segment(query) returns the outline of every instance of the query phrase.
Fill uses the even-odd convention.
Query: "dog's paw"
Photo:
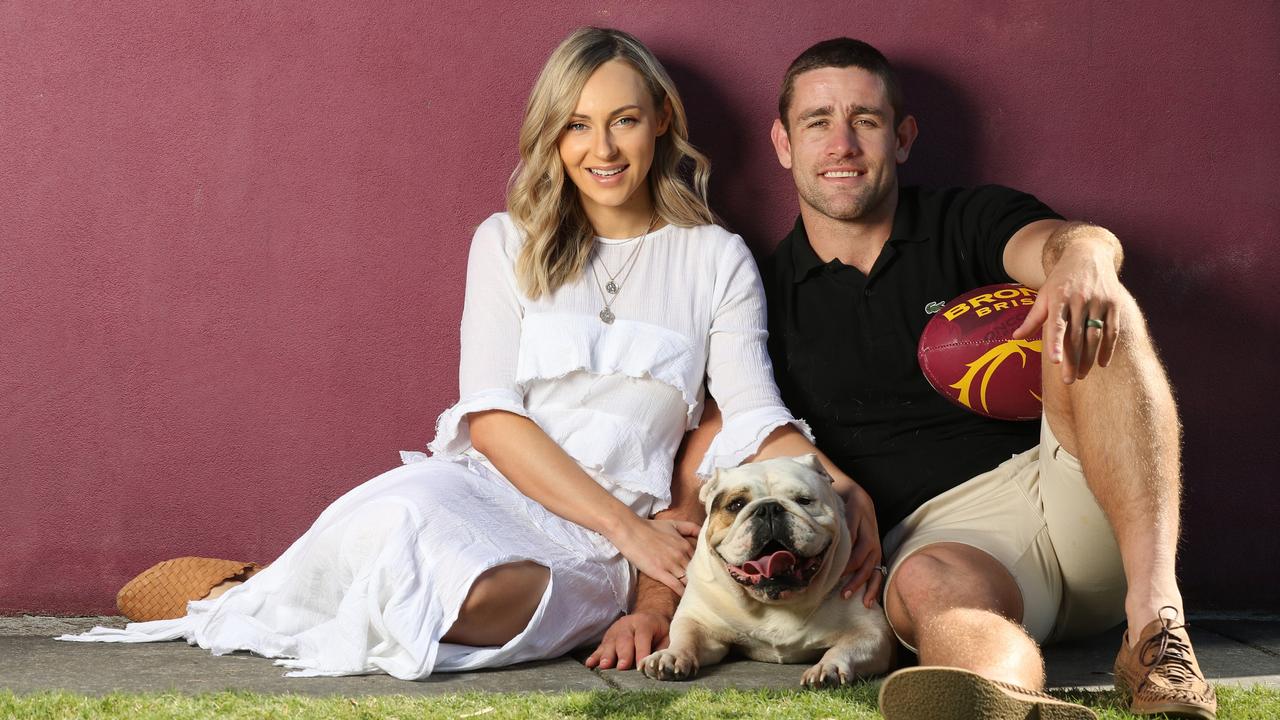
[[[690,654],[680,654],[667,649],[653,653],[642,660],[640,664],[640,669],[646,676],[658,680],[666,681],[691,679],[698,673],[698,666],[696,658]]]
[[[847,686],[852,682],[854,675],[852,668],[841,662],[824,659],[808,669],[801,678],[802,686],[810,689],[831,688]]]

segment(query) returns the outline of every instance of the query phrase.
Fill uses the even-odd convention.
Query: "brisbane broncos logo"
[[[987,403],[987,388],[996,371],[1006,360],[1015,355],[1020,358],[1022,366],[1026,366],[1029,359],[1027,352],[1042,353],[1042,340],[1008,340],[993,348],[972,362],[965,364],[968,369],[961,380],[949,386],[959,391],[959,401],[968,408],[974,409],[971,392],[975,381],[981,376],[978,391],[979,400],[983,411],[990,412]],[[1038,402],[1042,399],[1032,391],[1028,390]]]

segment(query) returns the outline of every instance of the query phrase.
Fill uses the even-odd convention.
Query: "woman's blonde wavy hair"
[[[575,109],[582,89],[594,71],[611,60],[620,59],[635,69],[644,80],[659,113],[668,100],[673,114],[668,131],[657,138],[654,158],[647,180],[656,214],[669,224],[686,227],[715,222],[706,197],[711,163],[689,143],[686,113],[673,82],[655,56],[633,36],[619,30],[588,27],[576,30],[557,47],[544,66],[532,90],[523,119],[519,140],[520,160],[507,190],[507,210],[526,239],[516,261],[516,275],[523,291],[532,299],[551,293],[583,272],[591,254],[595,235],[578,198],[577,189],[565,174],[557,144]]]

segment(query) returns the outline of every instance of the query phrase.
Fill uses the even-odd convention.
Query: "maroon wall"
[[[457,332],[466,249],[472,228],[502,205],[524,99],[542,60],[577,24],[610,24],[636,33],[665,60],[687,98],[694,139],[715,161],[714,199],[727,222],[763,253],[777,242],[796,210],[788,175],[776,166],[767,136],[778,81],[789,60],[812,41],[842,33],[869,39],[899,63],[922,131],[907,177],[930,184],[998,181],[1034,192],[1067,215],[1105,223],[1125,241],[1129,257],[1125,278],[1147,308],[1185,411],[1187,491],[1182,577],[1195,606],[1251,608],[1280,605],[1280,578],[1261,559],[1278,555],[1275,351],[1280,335],[1270,282],[1278,275],[1280,157],[1280,12],[1274,2],[1237,3],[1229,14],[1196,2],[1150,3],[1140,12],[1097,2],[815,3],[554,2],[516,13],[404,1],[324,2],[259,3],[4,3],[0,10],[0,302],[0,612],[106,612],[120,583],[152,562],[182,553],[270,560],[340,492],[397,463],[397,449],[421,447],[456,391]]]

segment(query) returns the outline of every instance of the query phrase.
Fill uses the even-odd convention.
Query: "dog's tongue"
[[[794,554],[785,550],[779,550],[766,557],[748,561],[741,567],[748,575],[769,578],[785,573],[792,569],[796,563],[796,558]]]

